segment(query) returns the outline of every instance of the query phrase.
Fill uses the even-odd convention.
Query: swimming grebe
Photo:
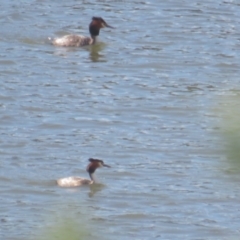
[[[68,35],[58,38],[53,39],[52,44],[56,46],[67,47],[77,47],[89,45],[93,45],[96,41],[97,36],[99,35],[100,29],[105,27],[112,28],[114,28],[113,27],[109,25],[100,17],[92,17],[92,20],[89,26],[89,30],[91,37],[82,36],[80,35],[73,35],[75,34]]]
[[[89,174],[91,180],[79,177],[72,177],[62,178],[57,180],[57,184],[62,187],[75,187],[83,185],[89,185],[94,183],[95,181],[93,174],[97,168],[104,167],[102,166],[110,168],[110,166],[105,164],[102,160],[101,160],[90,158],[89,160],[90,162],[87,167],[86,170]]]

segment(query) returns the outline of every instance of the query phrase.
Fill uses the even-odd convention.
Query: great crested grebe
[[[92,17],[92,20],[89,26],[89,30],[91,37],[89,37],[78,35],[70,34],[72,35],[66,35],[62,37],[53,39],[52,44],[56,46],[67,47],[79,47],[89,45],[93,45],[96,41],[97,36],[99,35],[100,29],[105,27],[112,28],[114,28],[113,27],[109,25],[100,17]]]
[[[89,160],[90,162],[87,167],[86,170],[89,174],[91,180],[79,177],[74,177],[76,176],[63,178],[57,180],[57,184],[62,187],[75,187],[83,185],[89,185],[94,183],[95,181],[93,174],[97,168],[103,167],[107,167],[110,168],[110,166],[106,164],[101,160],[90,158]]]

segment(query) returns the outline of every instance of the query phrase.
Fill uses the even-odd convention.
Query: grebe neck
[[[95,180],[93,174],[94,173],[89,173],[90,179],[93,181],[91,182],[95,182]]]
[[[93,40],[92,44],[95,44],[97,39],[97,36],[93,35],[91,35],[92,40]]]

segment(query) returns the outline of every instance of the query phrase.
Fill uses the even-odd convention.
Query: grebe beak
[[[111,168],[112,167],[106,164],[103,164],[104,168],[105,167]]]
[[[105,22],[105,27],[111,28],[113,29],[115,28],[111,26],[106,23]]]

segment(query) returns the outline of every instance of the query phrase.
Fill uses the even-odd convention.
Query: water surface
[[[0,164],[0,238],[6,240],[37,239],[43,229],[60,222],[70,212],[78,222],[86,224],[86,229],[93,225],[96,230],[89,233],[88,238],[120,239],[237,239],[240,227],[239,176],[229,174],[220,139],[214,133],[220,131],[215,126],[221,119],[212,109],[216,106],[221,108],[217,101],[220,96],[230,96],[239,88],[240,58],[239,25],[240,5],[235,1],[131,1],[75,1],[71,0],[65,3],[57,1],[2,1],[0,13],[1,30],[0,45],[0,71],[1,75],[0,110],[1,157]],[[92,16],[100,16],[117,29],[102,29],[97,46],[81,48],[57,48],[49,44],[48,37],[61,36],[68,33],[88,34],[88,25]],[[72,175],[87,176],[85,169],[89,156],[102,159],[113,168],[99,170],[96,177],[105,185],[91,188],[61,189],[54,184],[56,178]]]

